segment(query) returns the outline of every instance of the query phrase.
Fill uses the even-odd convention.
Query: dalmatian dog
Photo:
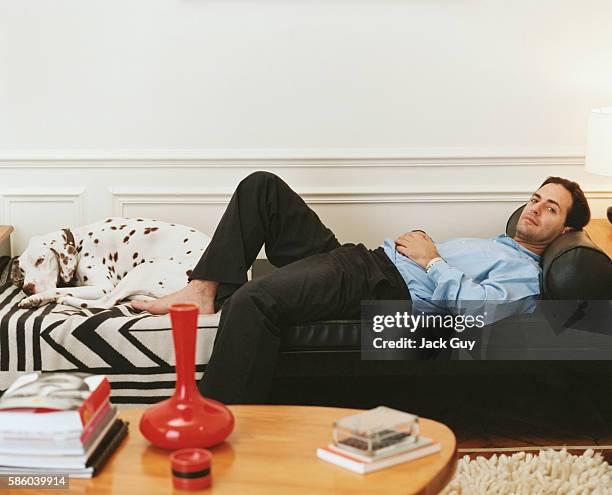
[[[45,235],[32,237],[24,253],[13,263],[11,270],[11,281],[20,286],[27,296],[18,303],[19,308],[32,308],[51,303],[63,304],[79,308],[91,307],[108,309],[126,299],[151,300],[165,296],[180,289],[186,285],[192,269],[197,263],[210,241],[208,236],[190,227],[142,218],[133,219],[114,217],[72,230],[64,229]]]

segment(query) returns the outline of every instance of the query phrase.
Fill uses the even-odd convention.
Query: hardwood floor
[[[522,392],[520,396],[514,394],[494,393],[485,400],[480,399],[446,414],[444,421],[452,427],[457,437],[459,454],[474,457],[478,455],[488,456],[504,453],[508,455],[520,451],[537,451],[541,448],[568,448],[572,453],[580,454],[589,448],[601,453],[612,465],[612,403],[610,382],[603,377],[569,382],[560,382],[550,377],[525,377],[521,386]]]

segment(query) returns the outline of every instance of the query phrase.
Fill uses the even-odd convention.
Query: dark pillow
[[[541,264],[543,269],[542,288],[542,298],[547,299],[578,300],[585,300],[612,299],[612,263],[609,257],[591,241],[586,232],[582,230],[563,234],[550,244],[542,255]],[[510,216],[506,226],[506,234],[511,237],[515,236],[517,222],[524,207],[524,204]]]

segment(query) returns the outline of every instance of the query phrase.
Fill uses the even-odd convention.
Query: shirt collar
[[[527,249],[519,243],[512,238],[505,234],[501,234],[494,238],[494,239],[504,244],[514,248],[519,251],[526,254],[539,263],[541,256]]]

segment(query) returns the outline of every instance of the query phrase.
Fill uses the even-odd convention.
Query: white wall
[[[264,168],[278,172],[307,198],[344,241],[362,240],[374,247],[382,237],[422,225],[438,238],[453,235],[486,235],[502,231],[506,216],[548,174],[580,179],[598,217],[612,198],[612,179],[585,174],[582,165],[588,111],[593,107],[612,104],[612,29],[612,2],[601,0],[513,0],[143,0],[91,2],[72,0],[0,0],[0,223],[15,224],[14,249],[19,252],[31,234],[89,222],[114,212],[170,218],[211,231],[234,184],[251,170]]]

